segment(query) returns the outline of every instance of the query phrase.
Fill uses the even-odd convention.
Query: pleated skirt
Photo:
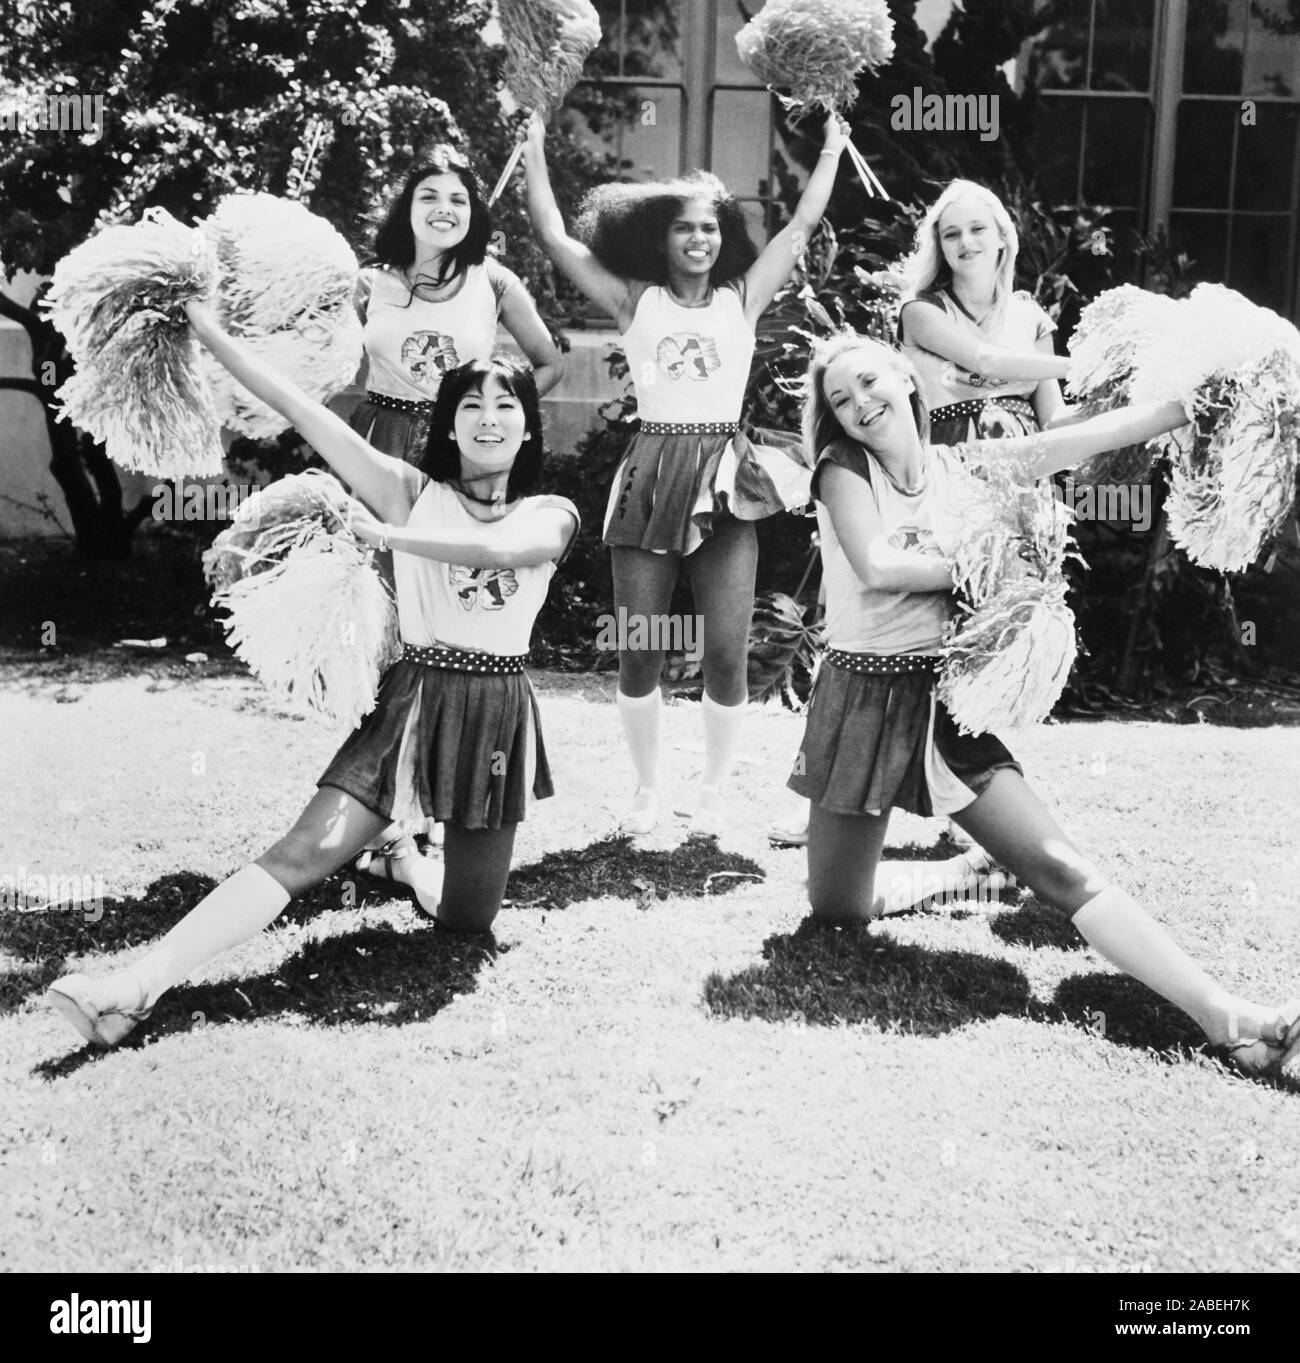
[[[392,666],[381,681],[376,706],[345,741],[317,783],[339,788],[390,821],[431,818],[468,829],[495,829],[524,820],[529,796],[546,798],[554,794],[535,696],[526,674],[485,674],[447,670],[403,659]]]
[[[1023,770],[995,735],[963,736],[935,694],[935,676],[925,673],[871,676],[825,662],[820,668],[808,712],[804,737],[787,786],[828,812],[847,815],[882,814],[894,808],[925,816],[954,814],[972,803],[987,787],[997,769]]]
[[[616,474],[607,505],[603,532],[606,545],[636,547],[656,552],[693,553],[710,535],[717,518],[728,515],[744,521],[757,521],[786,510],[801,510],[811,502],[810,473],[791,448],[755,444],[743,432],[706,434],[638,433],[634,436]]]
[[[373,446],[382,452],[401,459],[414,466],[418,466],[424,455],[428,439],[431,413],[404,412],[380,406],[365,398],[353,411],[348,424]]]

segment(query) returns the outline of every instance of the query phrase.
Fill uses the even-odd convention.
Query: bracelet
[[[830,156],[839,157],[842,153],[842,149],[838,151],[828,148],[823,148],[819,153],[819,157]]]

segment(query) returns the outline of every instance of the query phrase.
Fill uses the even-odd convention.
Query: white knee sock
[[[712,700],[706,692],[702,702],[704,733],[704,756],[701,780],[703,786],[716,789],[723,788],[730,776],[745,717],[746,701],[730,706],[722,705]]]
[[[661,690],[657,687],[645,697],[630,697],[619,691],[615,696],[626,740],[636,773],[638,786],[653,789],[658,783],[659,748],[662,701]]]
[[[1084,904],[1073,916],[1073,922],[1088,943],[1114,965],[1190,1015],[1216,1040],[1221,1039],[1235,1002],[1130,896],[1112,885]]]
[[[258,933],[271,923],[288,904],[291,896],[267,871],[251,863],[220,884],[171,930],[144,959],[128,970],[141,984],[147,1004],[152,1005],[156,998],[210,959]]]

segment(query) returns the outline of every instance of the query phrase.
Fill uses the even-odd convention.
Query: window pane
[[[680,81],[679,22],[681,0],[596,0],[595,6],[600,16],[603,36],[600,46],[587,59],[585,70],[588,77],[602,76],[655,77]]]
[[[1043,38],[1036,44],[1031,61],[1031,82],[1041,89],[1081,89],[1086,83],[1089,30],[1089,0],[1071,0],[1054,8],[1054,21]]]
[[[1174,207],[1206,207],[1227,208],[1228,202],[1233,135],[1241,114],[1237,102],[1184,100],[1179,104],[1173,195]]]
[[[1189,0],[1184,60],[1184,90],[1190,93],[1215,93],[1238,94],[1242,87],[1242,58],[1247,0]]]
[[[1255,217],[1237,215],[1233,222],[1232,259],[1229,263],[1227,283],[1257,303],[1287,315],[1289,308],[1287,296],[1291,258],[1292,221],[1286,216]]]
[[[764,90],[750,91],[716,90],[714,96],[712,135],[712,158],[713,170],[733,194],[740,197],[761,197],[767,194],[771,174],[770,141],[771,96]]]
[[[575,138],[595,152],[612,154],[618,163],[617,178],[638,181],[673,177],[682,171],[680,160],[682,101],[681,91],[659,87],[611,86],[600,87],[585,81],[574,89],[566,105],[584,115],[572,125]]]
[[[1176,252],[1183,252],[1192,257],[1191,273],[1196,280],[1220,281],[1224,279],[1226,268],[1227,215],[1218,214],[1197,214],[1170,212],[1170,244]]]
[[[741,84],[757,84],[757,79],[752,71],[742,62],[736,49],[735,38],[747,21],[738,4],[724,0],[718,7],[716,34],[716,81],[720,83]],[[746,7],[752,15],[757,13],[762,5],[750,2]]]
[[[1095,13],[1090,88],[1097,90],[1149,90],[1151,83],[1152,40],[1155,0],[1099,0]]]
[[[1234,208],[1289,211],[1293,200],[1297,119],[1296,107],[1262,102],[1256,109],[1257,124],[1253,127],[1242,126],[1238,134],[1238,151]],[[1232,104],[1226,111],[1239,119],[1239,108]]]
[[[1250,12],[1243,92],[1248,95],[1271,95],[1292,98],[1300,91],[1300,7],[1285,0],[1256,0]]]
[[[1079,160],[1084,101],[1073,98],[1053,99],[1049,97],[1042,100],[1034,136],[1034,162],[1038,179],[1045,193],[1055,201],[1075,201],[1078,196]]]
[[[1148,170],[1151,112],[1145,101],[1122,99],[1088,100],[1084,136],[1084,167],[1083,196],[1085,200],[1109,205],[1138,206],[1143,202]]]

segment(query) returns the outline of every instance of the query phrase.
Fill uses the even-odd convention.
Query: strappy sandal
[[[993,892],[1016,891],[1020,888],[1020,883],[1015,875],[976,843],[959,855],[976,878],[976,894],[984,883],[996,878],[1000,883],[992,887]]]
[[[661,815],[661,800],[658,790],[639,787],[633,797],[633,806],[621,817],[616,826],[616,833],[629,836],[639,836],[651,833],[659,823]],[[636,800],[644,794],[648,797],[641,808],[636,808]]]
[[[112,1008],[100,1011],[89,995],[94,982],[80,973],[56,979],[48,988],[45,997],[47,1004],[67,1020],[85,1040],[107,1047],[116,1046],[137,1026],[152,1015],[153,1005],[146,1006],[142,987],[140,1006],[135,1009]]]
[[[1245,1075],[1252,1077],[1271,1077],[1281,1075],[1286,1066],[1300,1051],[1300,999],[1294,999],[1278,1008],[1274,1025],[1277,1038],[1274,1042],[1261,1037],[1241,1038],[1233,1035],[1228,1042],[1214,1049],[1217,1054]],[[1232,1032],[1236,1034],[1236,1019],[1232,1018]]]

